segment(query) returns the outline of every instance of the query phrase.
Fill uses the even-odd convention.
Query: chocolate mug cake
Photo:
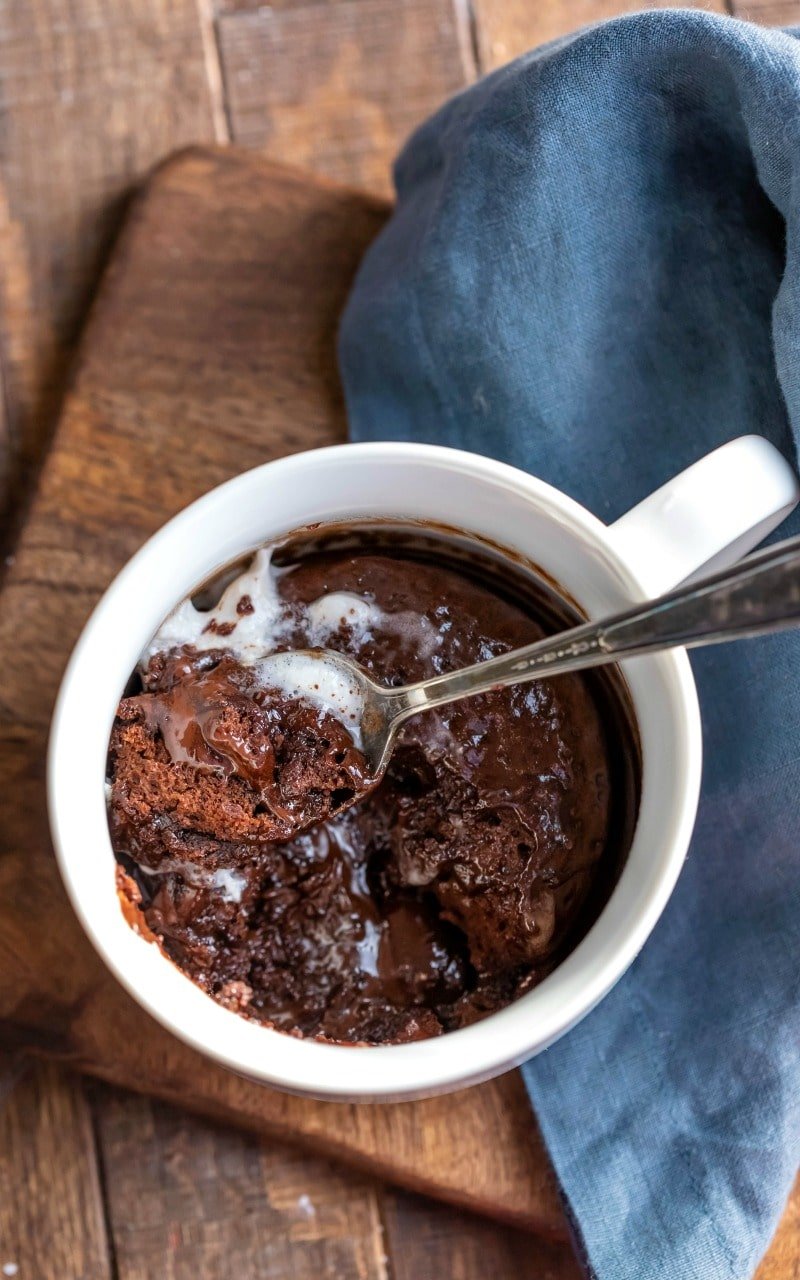
[[[493,1013],[541,981],[578,942],[603,908],[630,846],[638,801],[639,749],[623,681],[613,669],[506,687],[418,716],[405,724],[384,777],[372,778],[359,748],[358,717],[345,689],[298,668],[297,649],[330,648],[351,655],[379,682],[398,686],[486,659],[573,625],[578,615],[543,578],[487,545],[444,531],[374,524],[307,531],[226,571],[171,614],[148,647],[118,708],[109,751],[109,819],[125,912],[199,985],[222,1004],[283,1031],[343,1043],[395,1043],[441,1034]]]

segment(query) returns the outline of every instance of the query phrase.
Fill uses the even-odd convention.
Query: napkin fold
[[[567,491],[609,522],[679,470],[726,440],[747,432],[765,434],[794,462],[800,419],[800,48],[795,36],[699,11],[636,14],[587,29],[528,54],[454,98],[413,136],[396,163],[397,211],[362,263],[341,327],[340,360],[353,438],[423,440],[464,447],[512,462]],[[524,1068],[526,1082],[589,1262],[599,1280],[740,1280],[751,1275],[770,1239],[800,1162],[800,635],[789,634],[702,651],[693,657],[704,721],[705,773],[698,823],[686,867],[662,920],[636,963],[606,1000],[571,1033]],[[797,514],[781,528],[781,537],[800,530]]]

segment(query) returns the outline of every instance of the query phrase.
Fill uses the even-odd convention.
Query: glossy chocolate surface
[[[254,686],[252,672],[225,648],[224,634],[219,649],[177,649],[151,658],[133,695],[121,702],[110,752],[110,824],[127,892],[170,957],[209,993],[232,1008],[284,1030],[344,1042],[394,1042],[439,1034],[487,1015],[536,985],[578,941],[606,902],[630,843],[638,798],[638,751],[622,683],[614,673],[569,676],[493,692],[418,717],[405,726],[385,778],[353,807],[330,816],[346,795],[370,786],[354,741],[337,719]],[[385,684],[405,683],[481,660],[572,624],[574,613],[524,568],[430,533],[375,529],[314,538],[282,551],[277,587],[288,621],[275,647],[283,651],[315,643],[320,601],[358,598],[365,607],[342,612],[325,643],[353,656]]]

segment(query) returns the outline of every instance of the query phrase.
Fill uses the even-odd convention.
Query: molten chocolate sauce
[[[180,645],[150,656],[119,711],[112,738],[110,822],[117,857],[134,879],[123,881],[168,955],[210,994],[233,1009],[287,1031],[349,1043],[413,1040],[463,1026],[503,1006],[539,982],[581,938],[606,903],[630,844],[638,801],[639,754],[624,684],[612,670],[497,690],[417,717],[404,726],[386,777],[362,799],[342,813],[336,810],[370,785],[360,753],[339,718],[265,688],[231,648],[236,628],[215,648]],[[317,532],[280,549],[275,587],[282,621],[272,637],[276,651],[287,651],[319,642],[320,618],[328,628],[323,643],[359,660],[378,680],[395,685],[425,678],[529,643],[577,621],[575,611],[530,570],[474,542],[411,528],[375,526]],[[213,583],[195,602],[214,605]]]

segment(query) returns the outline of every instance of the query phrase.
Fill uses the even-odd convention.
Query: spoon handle
[[[655,600],[600,621],[585,623],[551,638],[407,688],[407,714],[501,686],[587,668],[629,657],[678,646],[692,647],[760,634],[800,625],[800,537],[795,537],[749,556],[733,566],[700,581],[693,582]]]

